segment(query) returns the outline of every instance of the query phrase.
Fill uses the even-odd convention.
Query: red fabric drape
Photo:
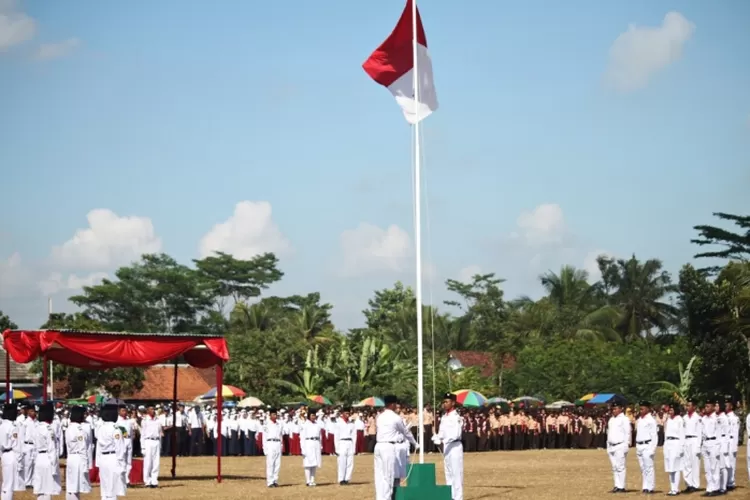
[[[117,336],[109,334],[87,334],[65,333],[54,331],[14,331],[6,330],[3,334],[5,347],[13,360],[19,363],[27,363],[44,355],[56,362],[81,368],[96,369],[148,366],[166,362],[183,354],[187,362],[199,368],[206,368],[228,360],[229,356],[225,338],[216,338],[153,336]],[[206,349],[194,349],[203,345]]]

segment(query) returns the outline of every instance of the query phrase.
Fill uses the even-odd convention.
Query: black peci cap
[[[16,421],[18,414],[18,408],[16,404],[9,404],[7,403],[3,405],[3,409],[2,418],[7,420]]]
[[[118,407],[115,405],[106,405],[101,408],[100,414],[100,418],[105,422],[116,422],[118,418]]]
[[[639,406],[646,407],[651,407],[651,403],[649,401],[645,400],[641,400],[640,402],[639,400]]]
[[[84,419],[85,413],[85,409],[81,406],[73,406],[70,411],[70,421],[76,423],[82,423]]]
[[[458,401],[456,395],[450,392],[447,393],[445,393],[443,397],[444,400],[450,400],[454,402]]]
[[[384,397],[384,402],[385,406],[388,406],[394,404],[399,404],[399,401],[396,395],[388,395]]]
[[[40,406],[39,413],[39,421],[49,423],[51,423],[54,418],[54,407],[52,403],[45,403]]]
[[[623,404],[621,402],[617,401],[616,401],[611,404],[611,408],[623,408]]]

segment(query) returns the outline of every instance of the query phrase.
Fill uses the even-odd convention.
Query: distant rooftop
[[[90,335],[97,336],[102,335],[136,337],[152,337],[156,336],[163,337],[190,338],[223,338],[223,335],[217,334],[180,333],[152,332],[121,332],[99,331],[92,331],[69,329],[48,329],[44,330],[11,330],[11,333],[22,333],[20,332],[32,333],[57,332],[65,334],[84,335]]]

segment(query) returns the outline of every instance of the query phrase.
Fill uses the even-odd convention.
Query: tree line
[[[457,388],[471,388],[492,396],[538,395],[548,399],[573,400],[588,392],[617,392],[631,399],[654,397],[661,399],[726,394],[748,398],[750,383],[750,216],[716,213],[718,220],[734,225],[733,231],[714,225],[698,225],[693,243],[709,250],[696,254],[697,262],[708,257],[719,264],[703,268],[684,264],[675,280],[658,259],[598,257],[601,279],[593,283],[586,271],[568,265],[538,277],[546,293],[539,299],[505,297],[502,279],[492,273],[477,275],[465,282],[448,278],[445,285],[455,298],[445,303],[454,313],[423,305],[425,341],[425,397]],[[319,292],[283,297],[265,295],[266,290],[285,276],[275,255],[267,253],[243,261],[221,252],[186,265],[165,254],[143,255],[140,260],[117,270],[114,278],[83,289],[81,294],[69,298],[81,311],[73,314],[52,314],[42,327],[117,331],[220,334],[226,336],[232,357],[225,368],[225,383],[237,385],[269,404],[299,400],[310,394],[322,394],[335,401],[348,402],[389,392],[416,401],[416,300],[412,289],[398,282],[391,288],[375,291],[363,312],[365,326],[342,333],[331,321],[332,306],[322,301]],[[91,372],[55,365],[55,379],[68,379],[71,398],[102,386],[115,395],[143,387],[143,370],[125,369]],[[478,367],[450,371],[446,363],[449,351],[478,351],[489,355],[496,369],[486,378]],[[7,316],[0,313],[0,329],[16,327]]]

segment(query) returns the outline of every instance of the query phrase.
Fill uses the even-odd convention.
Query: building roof
[[[17,363],[10,358],[10,382],[31,381],[37,378],[36,376],[30,373],[30,363],[22,364]],[[0,347],[0,377],[4,379],[6,372],[6,360],[10,357],[6,357],[6,351]]]
[[[98,336],[103,335],[129,337],[160,337],[183,338],[223,338],[223,335],[217,334],[180,333],[148,332],[121,332],[99,331],[86,330],[66,329],[51,329],[46,330],[35,330],[39,332],[57,332],[65,334],[87,335]],[[11,330],[11,332],[20,332],[25,330]]]
[[[126,400],[147,400],[166,401],[173,399],[174,365],[156,365],[146,369],[142,389],[132,394],[121,394],[120,398]],[[201,370],[188,365],[178,365],[177,397],[178,401],[191,401],[210,390],[215,384],[209,383],[204,377]]]
[[[448,356],[459,361],[464,368],[479,367],[481,370],[482,377],[490,377],[494,375],[496,367],[495,362],[492,355],[488,353],[479,351],[450,351]],[[512,368],[515,364],[515,359],[511,356],[507,354],[503,356],[503,368],[506,369]]]

